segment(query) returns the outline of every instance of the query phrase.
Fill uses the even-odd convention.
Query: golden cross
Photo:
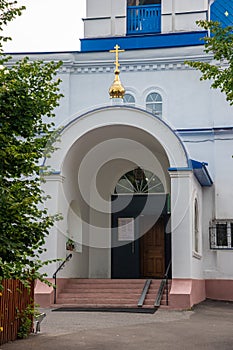
[[[116,53],[116,61],[114,63],[116,67],[116,70],[117,72],[120,66],[119,61],[119,52],[123,52],[126,50],[120,50],[119,51],[120,47],[118,44],[113,48],[116,50],[111,50],[108,52],[112,53]]]

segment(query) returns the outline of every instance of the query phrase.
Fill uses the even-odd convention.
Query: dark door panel
[[[141,274],[140,261],[140,238],[143,233],[148,231],[146,227],[142,233],[141,220],[147,223],[149,230],[154,224],[158,218],[166,212],[166,196],[164,195],[149,196],[145,195],[136,195],[130,196],[126,195],[120,196],[114,195],[112,198],[112,253],[111,251],[112,259],[112,278],[140,278]],[[126,241],[123,240],[119,227],[119,218],[121,222],[130,218],[134,220],[134,229],[133,227],[134,241],[127,239],[129,238],[126,232]],[[146,263],[148,264],[148,271],[151,269],[153,264],[155,264],[155,260],[149,256]],[[159,270],[164,271],[164,260]],[[157,267],[159,269],[160,258],[158,258]],[[155,274],[152,270],[151,275]]]

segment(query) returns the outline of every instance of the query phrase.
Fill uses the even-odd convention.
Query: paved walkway
[[[43,310],[48,314],[41,325],[41,333],[37,335],[32,335],[27,339],[6,344],[0,347],[0,350],[89,350],[158,350],[162,349],[183,350],[204,350],[233,350],[233,303],[207,301],[197,306],[191,311],[168,311],[162,310],[152,314],[105,313],[83,312],[51,312],[51,310]]]

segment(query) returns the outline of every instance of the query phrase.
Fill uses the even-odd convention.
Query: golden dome
[[[115,78],[113,83],[109,89],[109,94],[111,98],[119,98],[123,99],[125,92],[125,90],[122,84],[121,83],[119,76],[120,72],[119,70],[115,70]]]
[[[115,69],[114,73],[115,75],[114,81],[110,88],[109,87],[109,92],[110,98],[118,98],[123,99],[125,92],[125,90],[121,83],[119,76],[120,72],[119,67],[120,67],[119,60],[119,52],[124,52],[124,50],[118,50],[120,49],[119,45],[114,46],[114,50],[111,50],[109,51],[116,54]]]

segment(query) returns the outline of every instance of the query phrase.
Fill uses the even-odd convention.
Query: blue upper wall
[[[116,43],[126,50],[135,49],[147,49],[160,48],[177,47],[198,45],[202,45],[204,43],[201,39],[207,35],[207,31],[200,31],[196,32],[188,32],[165,34],[159,34],[145,35],[117,37],[97,38],[93,38],[81,39],[81,52],[88,52],[107,51],[112,49],[116,44]]]
[[[202,45],[203,43],[202,38],[208,35],[206,31],[183,31],[178,31],[166,33],[158,33],[162,30],[159,26],[153,29],[151,33],[148,33],[148,28],[142,28],[141,33],[139,33],[140,23],[148,22],[148,17],[146,21],[142,21],[140,16],[133,15],[129,12],[127,16],[127,20],[133,23],[132,29],[128,24],[128,35],[114,36],[98,36],[81,39],[81,52],[92,52],[107,51],[116,45],[116,43],[126,50],[163,48],[176,47]],[[224,26],[233,25],[233,0],[215,0],[211,6],[210,20],[219,21]],[[145,13],[153,19],[155,22],[155,17],[154,13]],[[153,9],[157,6],[161,5],[155,5],[150,7]],[[136,7],[129,7],[130,11]],[[161,11],[158,11],[157,18],[159,13],[161,17]],[[208,9],[206,13],[206,19],[208,16]],[[142,6],[142,9],[147,8]],[[139,25],[136,19],[139,20]],[[184,15],[182,13],[178,15]],[[145,16],[144,11],[143,14]]]
[[[215,0],[215,1],[211,6],[211,20],[215,21],[219,21],[224,27],[226,26],[233,25],[233,1],[231,0]]]

